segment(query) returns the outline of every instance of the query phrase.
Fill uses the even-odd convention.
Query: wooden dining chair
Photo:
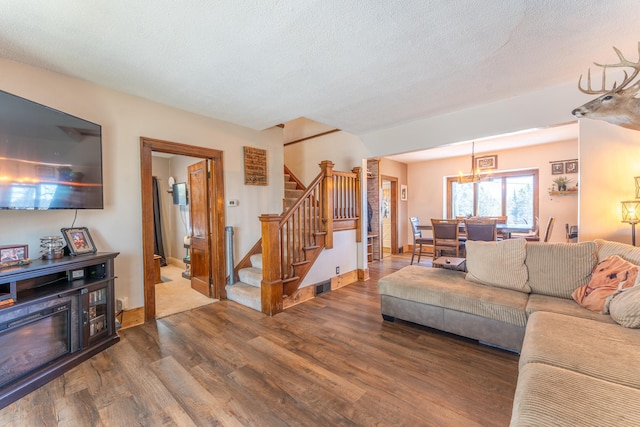
[[[544,236],[543,242],[547,243],[549,241],[553,228],[555,220],[555,218],[553,217],[549,217],[546,228]]]
[[[433,249],[433,239],[426,237],[422,237],[422,231],[417,227],[420,225],[418,217],[410,217],[410,221],[412,226],[413,232],[413,245],[412,256],[410,264],[413,264],[415,255],[418,255],[417,263],[420,264],[420,259],[422,254],[431,255],[432,253],[429,249]]]
[[[433,234],[433,258],[434,260],[445,252],[454,253],[456,258],[464,255],[465,243],[459,239],[459,221],[456,219],[431,219]]]
[[[466,240],[485,241],[497,241],[497,229],[496,225],[497,221],[494,219],[467,219],[464,221],[466,233]]]

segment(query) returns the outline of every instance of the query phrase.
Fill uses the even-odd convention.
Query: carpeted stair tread
[[[258,311],[261,311],[261,289],[242,282],[236,282],[235,284],[226,286],[227,298],[230,300]]]
[[[250,259],[252,266],[252,267],[260,269],[262,269],[263,265],[262,260],[262,254],[261,253],[257,254],[251,255]]]
[[[249,267],[238,270],[238,274],[240,281],[252,286],[259,288],[261,287],[262,275],[262,269],[253,267]]]

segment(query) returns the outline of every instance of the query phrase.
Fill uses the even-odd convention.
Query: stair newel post
[[[325,227],[326,236],[325,237],[325,248],[329,249],[333,248],[333,225],[334,203],[334,196],[333,167],[336,165],[330,161],[326,160],[319,163],[324,177],[322,185],[323,198],[322,217]]]
[[[270,316],[274,315],[283,311],[283,285],[281,275],[279,240],[279,231],[280,215],[274,214],[262,214],[260,218],[262,230],[262,258],[263,266],[261,288],[261,304],[262,312]]]
[[[355,204],[357,221],[356,224],[356,242],[362,242],[362,223],[361,206],[362,202],[361,197],[362,192],[361,191],[361,167],[353,167],[352,172],[356,174],[355,183]]]

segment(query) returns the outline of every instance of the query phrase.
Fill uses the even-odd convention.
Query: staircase
[[[261,311],[261,292],[262,270],[262,253],[250,255],[251,266],[238,270],[239,281],[231,285],[226,285],[227,297],[228,299],[258,311]],[[290,173],[284,173],[284,189],[283,212],[285,212],[294,205],[299,198],[304,194],[304,188],[300,189],[300,184],[296,181],[292,179]]]
[[[260,216],[262,227],[262,237],[236,266],[234,276],[239,281],[226,286],[227,298],[271,316],[309,297],[308,289],[300,290],[300,285],[323,250],[333,248],[333,232],[342,230],[355,229],[358,237],[360,229],[359,210],[360,168],[354,168],[352,172],[333,171],[333,162],[326,160],[319,164],[321,172],[306,188],[285,166],[283,214],[264,214]]]

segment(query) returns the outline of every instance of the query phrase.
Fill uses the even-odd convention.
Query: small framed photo
[[[562,162],[553,162],[552,164],[551,162],[551,167],[552,175],[560,175],[565,173],[564,169],[565,164]]]
[[[497,155],[490,155],[492,156],[475,157],[476,164],[475,165],[476,169],[481,170],[488,170],[497,169]]]
[[[28,245],[24,244],[18,245],[10,245],[0,246],[0,267],[10,266],[24,264],[28,263],[29,260],[28,255]]]
[[[569,174],[572,173],[577,173],[578,171],[578,162],[576,159],[575,161],[571,161],[565,162],[565,173]]]
[[[406,201],[408,200],[407,189],[407,185],[401,185],[400,196],[400,200],[402,201]]]
[[[92,239],[88,229],[85,227],[79,227],[75,228],[62,228],[61,231],[69,249],[70,255],[79,255],[91,253],[96,253],[97,249]]]

